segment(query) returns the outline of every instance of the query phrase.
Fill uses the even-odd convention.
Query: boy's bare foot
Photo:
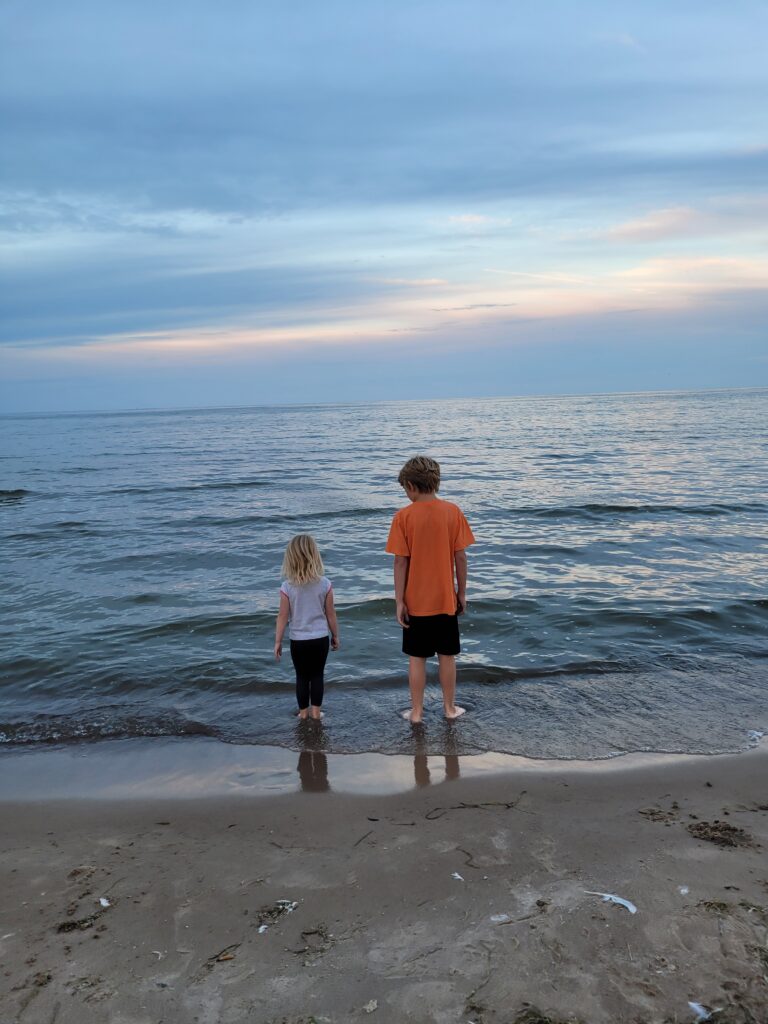
[[[401,715],[404,719],[412,724],[422,724],[422,715],[416,715],[412,708],[401,712]]]
[[[454,720],[460,717],[466,713],[466,709],[457,705],[453,705],[451,709],[445,708],[445,715],[446,719],[450,720]]]

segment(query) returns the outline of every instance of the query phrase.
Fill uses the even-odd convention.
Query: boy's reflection
[[[414,754],[414,776],[416,787],[424,787],[430,785],[432,781],[431,774],[428,762],[428,756],[424,753]],[[460,778],[460,769],[459,756],[456,755],[444,754],[445,766],[445,772],[443,781],[448,781]]]

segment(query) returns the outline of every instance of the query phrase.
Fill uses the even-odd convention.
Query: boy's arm
[[[275,658],[279,660],[282,653],[282,639],[289,620],[290,607],[289,600],[286,594],[280,591],[280,606],[277,618],[276,627],[276,633],[274,651]]]
[[[466,609],[467,558],[465,549],[454,551],[454,559],[456,572],[457,586],[457,614],[463,614]]]
[[[338,621],[337,619],[332,588],[326,593],[325,604],[325,611],[326,617],[331,634],[331,646],[333,650],[339,650],[339,644]]]
[[[402,555],[395,555],[394,562],[394,583],[396,606],[396,615],[398,623],[404,628],[408,628],[408,612],[404,599],[405,591],[409,568],[410,557]]]

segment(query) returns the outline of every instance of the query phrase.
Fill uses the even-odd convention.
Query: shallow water
[[[463,506],[479,541],[470,552],[470,609],[464,623],[459,689],[470,714],[454,727],[443,722],[434,698],[419,742],[428,753],[498,751],[537,757],[603,757],[627,750],[710,752],[742,749],[768,728],[766,701],[768,601],[768,391],[449,401],[96,415],[2,418],[0,529],[4,553],[0,734],[4,742],[29,744],[111,736],[208,734],[230,741],[300,747],[306,740],[293,718],[290,661],[276,666],[271,655],[282,549],[292,533],[310,531],[318,538],[339,605],[343,649],[328,662],[326,723],[312,743],[332,751],[412,752],[415,740],[396,713],[406,705],[405,669],[391,597],[391,559],[383,551],[390,517],[403,500],[394,478],[405,457],[426,450],[443,464],[443,496]]]

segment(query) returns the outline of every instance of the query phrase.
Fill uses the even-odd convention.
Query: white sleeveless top
[[[291,640],[303,640],[320,638],[328,635],[329,629],[325,611],[325,599],[332,586],[330,580],[324,576],[318,580],[302,585],[297,585],[285,580],[281,586],[280,591],[288,597],[290,609],[289,620],[289,636]]]

